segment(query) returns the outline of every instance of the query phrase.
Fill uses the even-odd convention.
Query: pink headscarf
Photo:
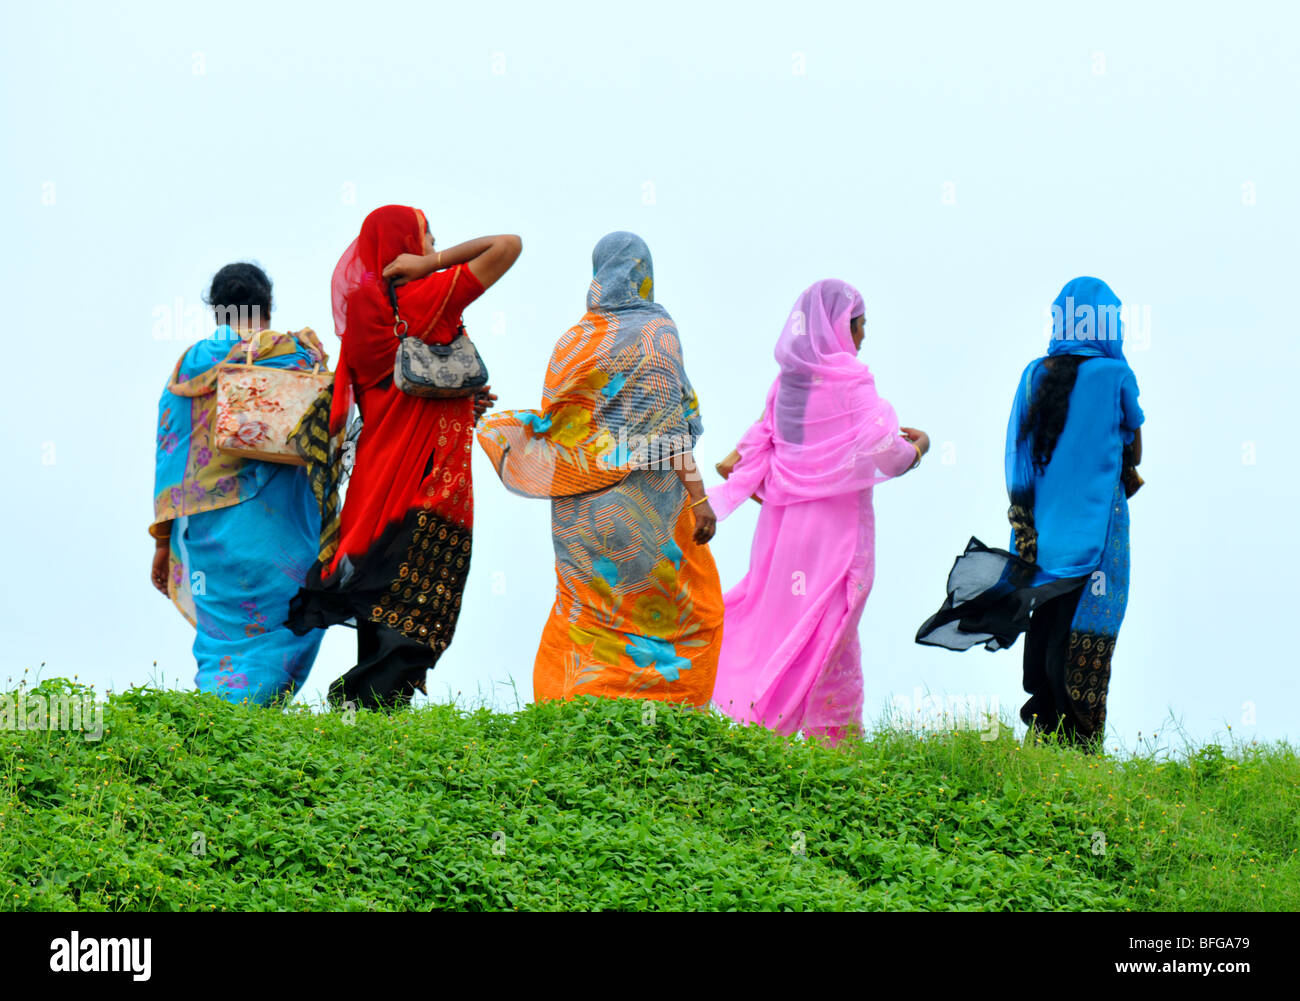
[[[864,490],[892,476],[879,467],[899,437],[899,425],[892,406],[878,396],[869,366],[858,360],[850,332],[850,320],[864,314],[864,301],[856,289],[840,280],[822,280],[803,291],[786,322],[774,354],[782,370],[769,391],[764,413],[737,445],[741,458],[726,483],[708,492],[717,517],[724,518],[756,491],[765,502],[782,505]]]

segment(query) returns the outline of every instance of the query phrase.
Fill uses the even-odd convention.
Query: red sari
[[[342,347],[328,412],[328,433],[318,426],[299,433],[314,433],[317,449],[309,457],[323,518],[321,554],[291,612],[291,626],[306,629],[354,619],[397,632],[406,640],[389,639],[409,651],[419,643],[425,668],[433,666],[452,639],[471,556],[473,500],[470,460],[475,420],[471,397],[443,400],[414,397],[400,391],[391,380],[397,345],[392,308],[382,274],[383,267],[402,253],[422,254],[426,220],[418,209],[387,205],[371,213],[335,269],[332,287],[335,321]],[[462,324],[462,311],[485,290],[466,265],[461,265],[397,287],[398,310],[410,333],[429,343],[449,344]],[[363,420],[343,510],[335,519],[340,449],[337,444],[353,400]],[[370,687],[381,695],[392,687],[381,664],[379,673],[369,669]],[[323,425],[325,398],[316,419]],[[336,447],[320,448],[327,437]]]

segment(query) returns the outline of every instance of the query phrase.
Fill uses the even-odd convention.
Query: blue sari
[[[316,557],[319,540],[319,511],[303,468],[224,455],[212,448],[211,429],[215,412],[215,365],[247,348],[248,343],[224,325],[191,347],[180,360],[160,398],[155,471],[155,525],[172,522],[168,591],[177,608],[195,627],[196,687],[231,701],[264,705],[294,692],[306,678],[324,635],[319,629],[298,637],[284,625],[289,606]],[[320,359],[291,336],[264,330],[257,335],[254,364],[308,370]]]
[[[946,604],[919,629],[916,642],[962,651],[982,642],[989,651],[1006,648],[1027,630],[1023,685],[1031,697],[1021,711],[1022,721],[1049,730],[1061,726],[1071,740],[1090,741],[1103,731],[1111,657],[1126,608],[1129,583],[1129,492],[1125,486],[1127,450],[1143,420],[1136,379],[1123,355],[1119,300],[1103,281],[1083,276],[1065,285],[1053,306],[1053,337],[1046,356],[1030,363],[1022,374],[1008,423],[1005,468],[1012,526],[1010,551],[990,549],[973,537],[950,571]],[[1035,438],[1026,420],[1054,358],[1074,355],[1077,367],[1062,427],[1046,462],[1035,463]]]
[[[1036,534],[1036,563],[1045,576],[1056,579],[1092,574],[1099,566],[1108,540],[1116,484],[1120,482],[1124,450],[1145,418],[1138,404],[1138,382],[1123,355],[1119,300],[1104,282],[1094,278],[1077,278],[1066,285],[1053,305],[1054,331],[1047,355],[1030,363],[1022,375],[1008,423],[1006,443],[1006,484],[1013,507],[1021,507],[1029,518],[1019,537],[1013,528],[1012,547],[1022,554]],[[1082,359],[1070,394],[1066,421],[1048,464],[1041,470],[1034,468],[1032,439],[1022,434],[1026,415],[1045,375],[1048,359],[1074,356]]]

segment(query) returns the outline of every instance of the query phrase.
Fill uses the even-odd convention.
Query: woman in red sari
[[[336,330],[342,341],[335,385],[319,399],[298,430],[297,442],[305,455],[322,516],[321,553],[290,611],[289,625],[297,632],[355,619],[358,632],[358,664],[330,686],[330,701],[374,708],[407,704],[452,639],[470,563],[473,511],[470,459],[474,424],[495,398],[486,389],[477,396],[449,399],[420,398],[400,392],[391,379],[398,342],[388,284],[395,286],[398,311],[409,333],[429,343],[448,344],[462,327],[462,311],[507,271],[521,252],[521,239],[511,235],[484,237],[438,252],[422,211],[392,204],[373,211],[334,270],[332,290]],[[341,441],[352,402],[358,406],[363,430]],[[338,490],[347,458],[352,464],[345,505],[338,513]]]

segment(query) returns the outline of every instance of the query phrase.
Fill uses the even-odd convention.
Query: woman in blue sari
[[[1136,378],[1123,355],[1120,301],[1102,280],[1082,276],[1066,284],[1053,305],[1053,336],[1046,356],[1031,362],[1022,375],[1008,424],[1005,468],[1014,554],[987,548],[973,538],[950,572],[946,605],[920,628],[916,641],[962,651],[980,642],[993,651],[1009,645],[1026,630],[1022,683],[1030,697],[1021,710],[1021,720],[1039,732],[1056,732],[1071,745],[1095,748],[1103,735],[1112,656],[1126,608],[1129,584],[1129,498],[1142,484],[1135,467],[1140,460],[1142,415]]]
[[[224,266],[214,277],[208,299],[219,325],[210,336],[191,346],[180,359],[160,398],[156,448],[155,517],[149,530],[155,541],[152,582],[197,629],[193,651],[198,667],[195,686],[230,701],[263,705],[291,697],[309,673],[324,633],[318,629],[298,637],[285,626],[289,604],[316,557],[319,540],[319,512],[304,468],[225,455],[213,448],[216,364],[245,357],[251,346],[255,365],[308,370],[327,359],[310,328],[286,335],[265,328],[271,305],[271,282],[255,265],[241,263]]]

